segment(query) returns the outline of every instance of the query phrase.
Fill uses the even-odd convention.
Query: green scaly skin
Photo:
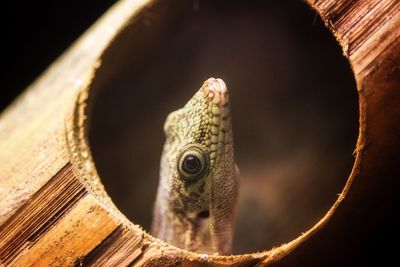
[[[234,159],[231,121],[228,92],[224,82],[220,79],[209,78],[184,107],[169,114],[164,125],[166,140],[161,159],[160,178],[154,210],[153,222],[151,231],[154,236],[178,247],[201,253],[220,254],[226,255],[231,253],[235,216],[235,205],[237,197],[237,183]],[[198,175],[189,179],[182,174],[182,163],[180,159],[193,150],[203,156],[203,161],[204,170]]]

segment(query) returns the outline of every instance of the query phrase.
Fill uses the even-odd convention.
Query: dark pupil
[[[199,172],[201,169],[201,164],[200,160],[196,157],[191,155],[189,155],[185,157],[183,164],[183,169],[187,172],[191,174],[195,174]]]

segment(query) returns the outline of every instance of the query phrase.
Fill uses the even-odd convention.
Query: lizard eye
[[[178,170],[182,177],[189,180],[194,180],[198,178],[203,174],[206,169],[208,165],[208,159],[205,152],[200,148],[196,146],[186,148],[179,156],[178,161]]]

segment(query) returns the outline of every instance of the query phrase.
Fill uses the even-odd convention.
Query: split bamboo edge
[[[207,256],[179,249],[154,238],[128,220],[114,205],[104,189],[96,170],[87,141],[87,107],[89,100],[90,84],[101,62],[102,54],[121,31],[128,27],[130,22],[164,1],[134,0],[124,0],[117,3],[96,23],[13,103],[0,116],[0,266],[70,266],[79,265],[88,266],[175,265],[194,266],[208,264],[221,266],[240,265],[269,265],[291,263],[293,267],[299,264],[295,259],[299,254],[304,258],[313,258],[313,248],[323,245],[323,235],[331,233],[333,228],[340,227],[340,223],[333,223],[331,218],[340,218],[349,209],[360,204],[351,195],[375,183],[382,168],[390,173],[394,167],[390,159],[400,147],[399,141],[392,141],[400,135],[400,109],[393,100],[400,100],[400,2],[395,0],[382,1],[362,0],[309,0],[308,4],[316,10],[339,42],[352,67],[357,84],[359,99],[360,125],[353,169],[337,201],[317,224],[294,240],[268,251],[250,254],[227,256]],[[364,177],[377,176],[373,183]],[[362,178],[368,182],[358,182]]]

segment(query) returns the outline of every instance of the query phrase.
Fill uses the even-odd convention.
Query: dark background
[[[109,7],[116,1],[106,0],[91,0],[51,1],[46,0],[42,1],[8,1],[1,6],[2,15],[0,19],[2,27],[1,33],[2,35],[1,40],[2,48],[0,64],[1,68],[0,110],[2,110],[33,81],[75,40]]]
[[[323,73],[323,68],[328,68],[329,75],[315,80],[311,89],[296,87],[293,83],[287,87],[289,91],[308,92],[308,94],[299,93],[292,96],[292,101],[302,101],[298,108],[306,111],[308,106],[314,115],[313,108],[336,108],[328,118],[336,120],[336,126],[342,121],[343,132],[339,130],[339,136],[336,140],[335,133],[327,138],[333,142],[321,150],[337,147],[342,156],[332,167],[341,175],[332,185],[330,181],[317,185],[326,188],[334,188],[330,191],[321,191],[315,190],[309,195],[305,192],[304,196],[310,196],[304,200],[299,192],[292,194],[298,188],[311,188],[313,179],[306,180],[304,184],[292,183],[287,183],[281,188],[282,192],[292,197],[289,202],[300,204],[312,218],[299,220],[295,217],[290,217],[290,205],[285,206],[289,211],[283,210],[277,211],[285,214],[287,224],[281,225],[276,230],[276,225],[257,224],[266,218],[254,218],[255,210],[249,210],[250,217],[254,220],[250,226],[243,222],[244,226],[240,227],[246,236],[246,228],[253,227],[257,232],[269,233],[270,240],[265,240],[250,236],[239,247],[239,251],[251,252],[255,250],[267,249],[289,240],[308,228],[327,210],[344,184],[352,164],[352,158],[351,153],[355,144],[358,124],[355,88],[354,82],[347,61],[342,57],[340,49],[332,36],[324,27],[318,17],[301,1],[269,1],[273,3],[268,7],[273,9],[268,15],[277,14],[270,20],[277,23],[278,35],[280,26],[287,30],[301,25],[300,30],[289,31],[296,43],[275,43],[276,39],[272,38],[262,44],[260,48],[268,47],[270,41],[276,49],[287,46],[301,47],[312,45],[311,49],[321,53],[313,56],[311,52],[304,51],[295,68],[299,69],[298,77],[293,79],[295,83],[319,69]],[[10,2],[2,6],[2,46],[1,69],[0,110],[2,110],[33,81],[39,75],[115,1],[103,1],[99,0],[85,1],[69,0],[71,1]],[[106,148],[114,144],[109,144],[104,141],[108,133],[91,138],[91,142],[94,146],[94,155],[100,174],[115,202],[127,216],[135,222],[141,224],[147,228],[149,224],[151,204],[154,197],[155,188],[150,186],[151,195],[143,202],[144,210],[129,210],[129,203],[124,202],[124,191],[129,182],[112,183],[114,172],[111,167],[107,167],[105,162],[120,161],[111,158],[119,153]],[[317,132],[322,127],[316,127],[310,137],[308,131],[299,131],[307,137],[296,134],[283,136],[280,140],[285,140],[278,144],[285,145],[279,158],[287,158],[288,148],[295,144],[301,149],[308,146],[307,142],[296,142],[296,135],[302,140],[317,141],[315,147],[328,144],[320,136],[324,136],[325,131]],[[115,108],[115,102],[104,101],[111,95],[103,93],[103,100],[100,93],[97,103],[93,109],[93,129],[101,129],[106,126],[118,126],[118,120],[113,124],[103,115],[111,106]],[[357,262],[357,258],[367,257],[372,262],[380,257],[375,255],[374,250],[382,241],[381,236],[390,235],[388,231],[377,235],[373,235],[371,241],[362,244],[355,242],[348,248],[357,247],[356,254],[352,262]],[[241,160],[247,164],[257,158],[274,162],[270,154],[266,153],[262,148],[271,148],[273,152],[280,151],[279,147],[271,147],[271,142],[267,142],[247,158],[247,149],[257,147],[258,143],[240,146],[238,155]],[[271,165],[279,170],[285,170],[284,174],[273,179],[269,177],[269,184],[289,178],[299,170],[315,174],[315,169],[309,168],[315,161],[307,162],[305,166],[294,158],[292,163],[281,169],[280,160]],[[166,114],[183,104],[180,99],[161,108],[164,113],[154,121],[160,124],[149,126],[148,131],[140,134],[147,134],[153,130],[158,131]],[[290,110],[291,105],[283,98],[281,103],[287,111],[283,115],[278,108],[271,112],[267,110],[272,118],[282,115],[289,123],[293,122],[292,118],[297,116],[297,109]],[[240,125],[243,118],[236,116],[237,134],[239,140],[246,137],[247,131]],[[148,155],[150,161],[157,164],[161,148]],[[329,91],[334,92],[336,89],[339,93],[335,95],[348,97],[343,103],[340,98],[324,95]],[[270,67],[278,74],[286,71],[285,66],[274,66]],[[137,147],[137,143],[121,143],[128,150]],[[156,164],[150,171],[143,169],[139,173],[158,173]],[[321,154],[311,156],[312,160],[329,160],[329,158],[321,158]],[[226,9],[227,1],[220,1],[220,9]],[[324,84],[329,77],[335,77],[336,82]],[[240,104],[241,96],[232,96],[233,101]],[[255,93],[252,98],[263,98],[268,96]],[[272,88],[279,89],[283,85],[270,83]],[[312,198],[323,199],[322,203],[313,203]],[[316,178],[323,178],[327,170],[323,170]],[[253,184],[249,183],[248,189],[251,194],[251,186],[258,187],[258,183]],[[188,90],[182,99],[187,99],[192,93]],[[255,51],[250,61],[257,60],[257,51]],[[275,135],[267,137],[273,139],[282,133],[277,130]],[[258,129],[263,135],[271,129]],[[156,184],[157,177],[151,177],[151,184]],[[324,62],[324,54],[333,61]],[[129,139],[128,133],[138,129],[125,129]],[[115,113],[133,109],[128,107]],[[162,144],[162,135],[156,144]],[[200,80],[190,90],[195,90]],[[129,171],[125,171],[124,174],[129,178]],[[235,12],[235,4],[230,11]],[[302,116],[308,118],[307,111]],[[125,160],[125,166],[129,164],[129,160]],[[257,10],[257,3],[252,7]],[[322,112],[321,122],[323,120],[324,112]],[[315,122],[311,119],[310,126]],[[282,82],[287,77],[281,77]],[[96,121],[96,111],[99,117]],[[194,80],[202,77],[198,75]],[[262,178],[259,173],[257,179]],[[281,180],[282,175],[287,178]],[[278,92],[275,97],[280,97]],[[325,106],[326,102],[331,105]],[[285,62],[290,62],[290,58]]]
[[[103,55],[101,67],[97,71],[92,86],[89,140],[98,172],[108,192],[121,211],[134,222],[149,230],[158,180],[160,159],[164,138],[162,128],[167,114],[183,106],[208,77],[223,77],[229,89],[231,103],[236,162],[240,169],[240,189],[238,203],[238,217],[234,243],[234,253],[245,253],[268,249],[291,240],[314,225],[332,205],[341,191],[351,170],[358,128],[358,113],[356,88],[349,64],[336,41],[311,9],[303,1],[281,0],[268,1],[210,0],[196,1],[171,0],[163,1],[147,10],[119,35]]]

